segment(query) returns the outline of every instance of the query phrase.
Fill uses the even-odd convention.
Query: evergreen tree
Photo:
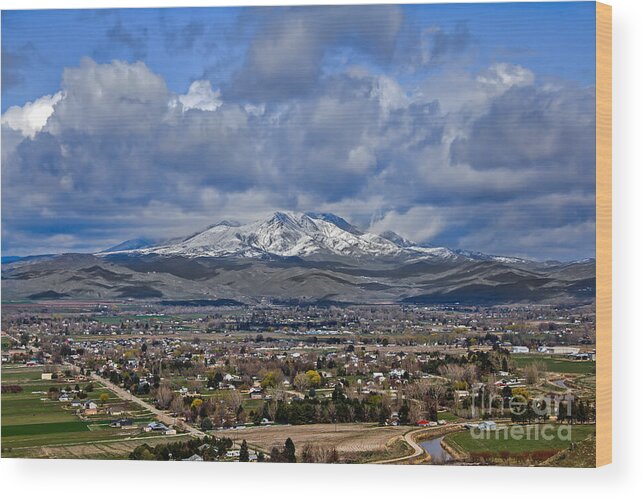
[[[409,409],[408,404],[406,400],[404,400],[400,409],[398,413],[399,421],[402,424],[409,424],[410,420],[409,419]]]
[[[249,462],[249,455],[248,446],[246,441],[245,438],[242,442],[240,449],[239,461],[242,462]]]
[[[566,405],[562,402],[564,401],[560,401],[558,405],[558,409],[557,420],[561,422],[564,422],[567,416],[566,411]]]
[[[582,402],[584,401],[580,400],[578,405],[577,414],[577,418],[580,423],[584,423],[588,420],[586,405]]]
[[[283,453],[285,462],[292,463],[296,463],[296,453],[295,446],[291,438],[287,438],[285,442],[284,451]]]

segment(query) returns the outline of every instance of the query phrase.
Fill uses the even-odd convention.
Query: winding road
[[[412,447],[414,451],[413,454],[396,458],[384,460],[376,461],[372,464],[387,464],[409,460],[420,456],[425,453],[425,450],[414,440],[413,436],[419,433],[424,433],[428,430],[424,427],[419,429],[410,431],[404,434],[403,437],[406,443]]]
[[[371,464],[388,464],[410,460],[418,457],[426,453],[425,449],[418,444],[413,437],[418,434],[422,433],[425,434],[432,429],[437,430],[443,430],[446,428],[461,427],[462,423],[449,423],[449,424],[437,427],[431,428],[424,427],[409,431],[403,435],[403,437],[406,443],[411,446],[414,451],[412,454],[400,457],[372,462]],[[439,432],[436,436],[440,436]]]

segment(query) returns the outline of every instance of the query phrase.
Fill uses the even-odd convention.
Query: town
[[[103,303],[55,301],[3,304],[2,331],[2,457],[69,457],[206,461],[378,463],[582,465],[590,461],[595,429],[595,307],[514,306],[492,307],[369,305],[338,307],[303,306],[266,303],[260,306],[202,306],[124,301]],[[546,425],[569,425],[568,436],[549,439],[511,439],[518,428],[542,428]],[[518,397],[523,401],[523,412],[512,411]],[[475,439],[474,429],[490,437]]]

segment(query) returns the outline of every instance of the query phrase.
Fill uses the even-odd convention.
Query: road
[[[462,427],[462,423],[449,423],[446,425],[430,428],[424,427],[410,431],[403,435],[405,442],[411,446],[414,451],[413,454],[396,458],[372,462],[372,464],[388,464],[410,460],[425,454],[426,451],[417,443],[413,437],[418,434],[425,434],[432,429],[437,430],[444,430],[445,428]],[[442,436],[439,432],[437,436]]]
[[[372,464],[388,464],[413,459],[420,456],[425,452],[423,448],[413,439],[413,436],[419,433],[426,433],[427,429],[423,427],[419,429],[410,431],[403,435],[405,442],[412,447],[414,451],[413,454],[396,458],[384,460],[376,461]]]
[[[175,423],[175,419],[163,411],[158,409],[154,406],[127,391],[108,380],[92,372],[91,374],[91,378],[100,383],[124,400],[129,400],[134,402],[146,409],[156,416],[158,420],[168,426],[173,426]],[[205,433],[190,425],[184,422],[183,425],[188,432],[193,436],[201,438],[207,435]]]

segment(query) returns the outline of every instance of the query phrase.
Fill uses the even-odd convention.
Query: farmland
[[[544,365],[546,371],[556,373],[583,374],[591,374],[595,373],[596,365],[595,361],[580,361],[570,360],[560,357],[533,354],[519,355],[513,354],[512,358],[515,362],[517,367],[524,368],[533,363],[540,363]]]
[[[43,455],[43,446],[51,446],[129,440],[140,434],[139,430],[126,430],[110,427],[110,418],[105,413],[88,416],[78,416],[78,411],[67,404],[47,396],[49,389],[53,386],[65,387],[69,385],[60,381],[40,380],[42,368],[3,367],[2,376],[4,386],[9,385],[22,388],[15,393],[2,393],[2,457]],[[103,394],[102,403],[106,408],[113,404],[126,404],[111,392],[95,384],[90,394],[92,398],[99,399]],[[151,414],[135,406],[130,406],[132,420],[136,423],[143,424],[154,420]]]
[[[396,453],[410,453],[408,449],[400,445],[402,436],[413,428],[402,426],[380,426],[372,424],[312,424],[314,425],[257,427],[230,431],[218,431],[212,433],[218,437],[228,437],[239,443],[245,439],[251,447],[269,453],[271,448],[281,446],[286,438],[291,438],[295,444],[296,448],[300,450],[307,444],[318,446],[328,449],[333,448],[346,459],[351,460],[372,459],[376,457],[381,458],[395,457]]]
[[[544,457],[548,457],[561,450],[569,448],[572,442],[579,442],[595,435],[595,425],[573,425],[563,428],[559,425],[550,425],[543,433],[544,425],[529,425],[524,426],[501,428],[497,430],[480,433],[465,431],[453,433],[444,438],[444,442],[459,454],[467,456],[464,460],[475,460],[481,456],[487,459],[504,459],[531,454],[539,454]],[[511,429],[518,430],[512,433]],[[571,433],[566,433],[569,428]]]

